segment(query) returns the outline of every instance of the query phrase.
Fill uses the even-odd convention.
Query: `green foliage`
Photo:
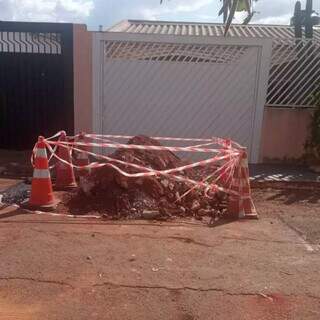
[[[308,158],[311,158],[320,161],[320,85],[319,83],[319,88],[316,94],[315,95],[316,106],[313,114],[312,117],[310,129],[310,134],[308,139],[305,145],[305,148]]]
[[[239,0],[236,11],[239,12],[243,11],[247,11],[249,14],[251,10],[251,0]]]

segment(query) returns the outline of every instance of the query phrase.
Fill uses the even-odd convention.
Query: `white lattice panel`
[[[132,60],[130,61],[145,60],[175,62],[188,62],[225,63],[235,63],[245,54],[248,48],[245,46],[236,46],[236,47],[217,45],[213,46],[188,44],[172,44],[168,43],[164,44],[158,43],[153,43],[139,42],[141,43],[131,42],[111,41],[106,43],[105,48],[105,54],[106,58],[116,60]]]
[[[153,136],[198,137],[209,137],[213,136],[228,137],[251,149],[255,108],[259,48],[246,46],[198,45],[182,45],[124,42],[105,42],[104,48],[102,114],[102,132],[112,134],[145,134]]]
[[[309,107],[314,106],[314,95],[320,86],[320,42],[316,40],[312,41],[308,40],[297,40],[289,39],[286,40],[274,42],[273,48],[272,59],[268,88],[267,105],[281,107],[286,106]]]

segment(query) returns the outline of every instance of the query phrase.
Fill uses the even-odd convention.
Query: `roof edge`
[[[129,26],[132,20],[124,19],[126,20],[122,20],[118,22],[114,25],[113,25],[110,27],[104,30],[105,31],[120,32],[122,31],[124,27]]]
[[[137,23],[144,24],[181,24],[202,25],[224,26],[224,24],[222,23],[208,22],[203,22],[191,21],[193,22],[187,21],[181,21],[177,20],[173,21],[167,20],[148,20],[132,19],[128,19],[126,20],[122,20],[120,23],[124,22],[125,21],[130,24],[130,23],[139,24]],[[286,25],[268,24],[253,24],[255,23],[245,25],[241,24],[236,24],[234,22],[231,26],[253,27],[257,26],[266,27],[281,27],[286,28],[290,27],[292,28],[294,27],[288,24]],[[119,23],[118,23],[115,25],[116,27]]]

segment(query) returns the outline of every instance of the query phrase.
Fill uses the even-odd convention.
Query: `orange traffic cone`
[[[228,206],[228,212],[234,217],[241,218],[250,218],[257,219],[258,215],[252,200],[250,184],[248,162],[246,149],[244,149],[242,154],[238,165],[235,170],[234,177],[233,177],[231,189],[240,194],[237,196],[231,195]]]
[[[52,187],[51,179],[48,164],[47,154],[46,150],[46,146],[44,142],[44,137],[39,136],[38,141],[36,145],[35,158],[35,165],[32,182],[31,196],[26,206],[31,209],[36,209],[44,211],[48,211],[52,210],[56,208],[57,202],[54,197]]]
[[[77,175],[79,178],[80,179],[86,176],[90,173],[90,168],[86,168],[89,164],[90,163],[88,154],[84,152],[81,152],[77,151],[76,154],[75,161],[76,165],[80,167],[85,167],[77,169]],[[80,132],[78,137],[78,141],[77,142],[85,143],[86,141],[85,133],[81,132]],[[85,151],[88,151],[88,147],[86,146],[77,146],[78,149],[81,149]]]
[[[56,165],[56,180],[55,189],[58,190],[69,190],[77,187],[77,185],[75,180],[74,169],[73,171],[71,152],[70,147],[61,145],[59,145],[58,150],[58,157],[67,162],[67,163],[58,160],[57,164]],[[60,141],[62,142],[67,141],[66,132],[62,130],[59,140]]]

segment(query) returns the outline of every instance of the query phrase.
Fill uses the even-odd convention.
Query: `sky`
[[[105,28],[110,26],[122,20],[129,19],[164,20],[181,21],[214,22],[221,22],[221,18],[217,14],[221,5],[220,0],[164,0],[161,6],[159,0],[0,0],[0,20],[19,21],[39,21],[62,22],[85,23],[92,30],[97,30],[100,24]],[[251,23],[278,24],[288,24],[293,13],[294,5],[297,0],[258,0],[255,4],[255,10],[258,12]],[[320,0],[314,0],[314,9],[320,13]],[[242,15],[240,12],[237,16],[234,22],[241,22]],[[302,0],[303,5],[306,1]]]

